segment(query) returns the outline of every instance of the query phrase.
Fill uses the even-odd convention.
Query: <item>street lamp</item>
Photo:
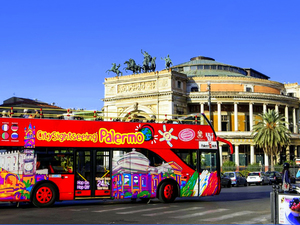
[[[211,105],[211,84],[209,80],[207,83],[208,96],[208,100],[209,114],[209,120],[212,125],[212,120]]]

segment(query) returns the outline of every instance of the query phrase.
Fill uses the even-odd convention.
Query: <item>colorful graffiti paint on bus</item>
[[[30,192],[34,184],[39,181],[44,180],[48,180],[48,176],[45,174],[37,174],[42,172],[36,171],[36,157],[33,150],[29,149],[25,149],[22,153],[18,151],[0,153],[0,197],[1,201],[29,200],[30,196]]]
[[[118,199],[129,198],[155,198],[158,184],[163,180],[167,178],[173,179],[180,185],[182,197],[193,196],[203,196],[216,194],[218,179],[216,171],[211,173],[205,170],[200,175],[196,171],[188,181],[181,173],[182,169],[177,163],[173,162],[164,163],[155,167],[150,165],[149,159],[141,153],[134,150],[113,160],[113,174],[112,178],[113,190],[113,197]],[[198,181],[200,185],[200,193],[198,190]]]
[[[35,183],[41,180],[46,180],[49,178],[45,175],[34,174],[30,175],[20,175],[13,173],[10,172],[2,168],[0,168],[0,197],[1,201],[12,201],[25,200],[29,200],[30,198],[30,192],[32,188]]]

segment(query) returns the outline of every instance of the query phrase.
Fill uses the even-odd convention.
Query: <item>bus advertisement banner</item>
[[[141,147],[162,148],[168,147],[173,148],[185,148],[188,143],[189,148],[198,149],[208,148],[211,149],[217,149],[217,143],[213,131],[209,125],[191,126],[187,129],[185,124],[169,124],[149,123],[145,124],[141,123],[115,122],[76,121],[64,120],[55,121],[44,119],[20,119],[10,118],[5,120],[1,119],[1,146],[9,146],[13,144],[17,146],[23,146],[26,148],[30,148],[47,146],[72,147],[101,147],[114,146],[131,147],[137,145]]]

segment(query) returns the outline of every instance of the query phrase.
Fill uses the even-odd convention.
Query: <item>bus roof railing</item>
[[[162,123],[185,124],[193,124],[208,125],[207,121],[204,115],[200,113],[188,114],[158,114],[156,113],[150,114],[142,111],[122,113],[114,111],[105,111],[74,109],[48,108],[42,107],[6,107],[0,106],[0,117],[18,117],[22,118],[26,114],[32,118],[62,119],[86,120],[107,121],[139,122],[151,122]]]

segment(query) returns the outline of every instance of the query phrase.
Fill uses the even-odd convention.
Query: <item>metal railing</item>
[[[86,120],[107,121],[137,122],[169,123],[178,124],[195,124],[208,125],[207,121],[204,116],[200,113],[196,114],[189,114],[185,115],[179,114],[149,114],[141,111],[137,112],[120,113],[120,112],[88,110],[62,109],[45,108],[29,107],[0,107],[0,117],[5,117],[22,118],[26,113],[27,117],[25,118],[36,118],[59,119]]]

